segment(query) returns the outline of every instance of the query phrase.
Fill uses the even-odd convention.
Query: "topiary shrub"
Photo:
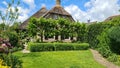
[[[35,52],[46,51],[60,51],[73,50],[85,50],[89,48],[89,44],[85,43],[84,44],[74,43],[29,43],[28,46],[28,50],[29,48],[31,52]]]

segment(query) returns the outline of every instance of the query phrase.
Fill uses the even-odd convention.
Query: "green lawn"
[[[14,55],[16,55],[20,57],[23,61],[23,68],[105,68],[105,67],[101,65],[94,60],[92,55],[90,51],[88,50],[85,50],[81,51],[65,51],[49,52],[38,52],[26,54],[23,54],[19,52],[14,53]]]

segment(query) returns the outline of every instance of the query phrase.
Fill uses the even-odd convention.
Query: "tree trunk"
[[[41,34],[41,42],[43,42],[44,35],[44,31],[42,31]]]

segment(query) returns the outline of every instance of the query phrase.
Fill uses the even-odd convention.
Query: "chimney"
[[[46,5],[44,4],[42,4],[42,8],[45,8],[46,10]]]
[[[56,0],[56,6],[60,6],[61,4],[61,0]]]
[[[90,23],[90,19],[86,21],[88,22],[86,23]]]

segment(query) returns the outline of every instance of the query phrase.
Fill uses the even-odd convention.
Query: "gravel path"
[[[95,60],[101,64],[108,68],[120,68],[120,67],[119,67],[112,63],[108,61],[101,56],[101,54],[99,54],[99,52],[95,50],[91,49],[90,50],[92,53]]]

